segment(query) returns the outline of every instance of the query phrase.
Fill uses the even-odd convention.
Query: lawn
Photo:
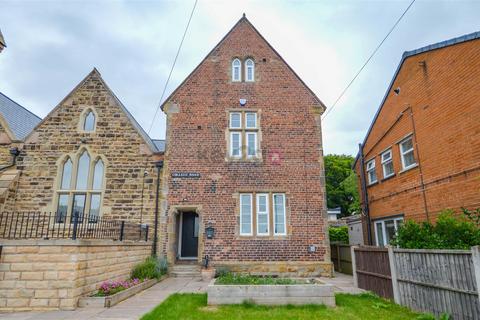
[[[417,314],[403,307],[379,298],[371,294],[354,295],[344,294],[336,294],[337,308],[328,308],[324,306],[307,305],[303,306],[279,306],[275,307],[254,305],[255,304],[232,305],[213,307],[207,307],[207,294],[173,294],[149,313],[143,316],[140,320],[160,320],[167,319],[172,320],[176,319],[189,320],[213,320],[236,319],[246,320],[253,319],[257,320],[266,319],[293,319],[297,320],[302,319],[372,319],[376,320],[385,319],[393,320],[412,319],[434,319],[431,317]]]

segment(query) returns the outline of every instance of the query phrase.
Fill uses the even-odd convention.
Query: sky
[[[0,27],[8,47],[0,54],[0,91],[41,117],[46,115],[96,66],[106,82],[145,130],[149,128],[195,0],[161,1],[44,1],[0,0]],[[337,98],[411,1],[312,0],[284,1],[277,0],[235,1],[199,0],[165,96],[174,90],[241,17],[244,12],[247,17],[323,102],[329,108]],[[324,120],[322,126],[325,152],[355,155],[397,67],[403,52],[480,30],[480,1],[449,1],[417,0],[394,31],[333,110]],[[165,115],[160,111],[149,134],[153,138],[165,138]]]

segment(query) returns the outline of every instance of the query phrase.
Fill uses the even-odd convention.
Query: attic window
[[[91,132],[95,130],[95,115],[91,110],[89,111],[88,111],[86,115],[85,114],[83,129],[84,131]]]
[[[249,82],[253,82],[255,77],[254,75],[255,67],[254,61],[251,59],[247,59],[245,62],[245,81]]]
[[[240,82],[241,80],[241,61],[238,59],[234,59],[232,62],[232,81],[235,82]]]

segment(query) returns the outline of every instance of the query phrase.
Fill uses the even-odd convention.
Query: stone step
[[[170,274],[171,276],[179,278],[183,277],[187,277],[200,278],[201,276],[201,275],[200,271],[171,271]]]
[[[173,266],[172,267],[170,273],[172,277],[201,277],[201,266],[197,264],[178,264]]]

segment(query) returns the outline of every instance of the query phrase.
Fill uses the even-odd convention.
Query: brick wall
[[[380,183],[368,187],[370,214],[373,219],[404,213],[405,218],[420,221],[429,220],[434,222],[440,211],[449,208],[459,211],[459,207],[480,208],[480,121],[480,94],[478,87],[480,68],[480,40],[474,40],[406,58],[391,88],[401,88],[399,96],[390,91],[364,146],[365,160],[376,159],[376,172]],[[408,133],[414,133],[415,155],[419,167],[401,173],[401,163],[398,142]],[[392,146],[394,167],[396,176],[382,181],[383,175],[380,163],[380,152]],[[421,186],[421,173],[423,173],[424,193]],[[355,170],[359,173],[359,162]]]
[[[171,97],[164,109],[167,115],[167,147],[164,174],[161,228],[162,248],[172,264],[175,259],[176,224],[174,215],[183,208],[198,211],[201,221],[201,230],[210,223],[215,229],[215,239],[200,238],[199,260],[207,253],[214,265],[225,264],[243,266],[251,265],[255,261],[273,262],[294,261],[316,262],[324,274],[331,274],[326,220],[324,175],[320,120],[320,116],[323,111],[322,105],[246,20],[242,19]],[[279,237],[239,237],[239,196],[240,192],[282,192],[286,194],[287,218],[287,235]],[[243,110],[253,110],[259,114],[261,159],[254,161],[229,161],[227,147],[228,110],[240,109],[239,98],[248,100]],[[255,83],[231,82],[231,62],[236,57],[242,59],[253,58],[255,62]],[[200,179],[180,179],[171,177],[172,172],[200,172]],[[270,157],[275,153],[279,153],[281,161],[275,164]],[[317,252],[308,253],[308,245],[316,245]]]
[[[3,248],[0,260],[0,311],[14,311],[54,309],[71,310],[77,308],[78,297],[93,294],[104,280],[123,280],[128,278],[131,270],[134,265],[143,261],[151,252],[151,242],[119,242],[100,240],[1,240],[0,244]]]

